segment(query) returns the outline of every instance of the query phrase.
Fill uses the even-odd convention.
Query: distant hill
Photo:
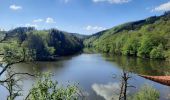
[[[94,48],[101,52],[108,53],[125,55],[132,56],[136,56],[144,58],[163,59],[170,59],[170,12],[166,12],[166,13],[160,16],[154,16],[141,20],[127,23],[99,32],[90,36],[83,35],[75,33],[70,33],[58,30],[59,29],[39,30],[34,29],[36,28],[30,27],[20,27],[13,29],[9,31],[0,31],[1,39],[0,37],[1,43],[1,45],[3,40],[3,43],[10,44],[14,42],[17,42],[20,47],[23,47],[29,50],[31,50],[31,53],[35,55],[35,59],[38,60],[43,60],[47,59],[51,56],[63,56],[67,55],[74,54],[82,50],[85,45],[85,47]]]
[[[84,45],[87,47],[92,47],[101,52],[107,53],[120,54],[135,56],[146,58],[165,59],[169,57],[170,57],[170,12],[166,12],[164,15],[158,16],[154,16],[147,18],[143,20],[136,21],[127,23],[114,27],[110,29],[105,30],[92,35],[87,39],[84,41]]]
[[[3,43],[5,43],[9,44],[15,42],[17,42],[20,47],[23,47],[27,49],[32,51],[32,55],[34,53],[35,58],[33,59],[38,60],[46,60],[51,59],[51,56],[64,56],[74,54],[82,50],[83,46],[83,39],[86,37],[83,35],[65,32],[56,29],[42,30],[36,30],[35,28],[31,27],[19,27],[6,32],[4,32],[2,33],[3,37]]]

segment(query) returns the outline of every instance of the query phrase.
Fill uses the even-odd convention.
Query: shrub
[[[133,100],[159,100],[160,93],[155,89],[153,87],[146,85],[145,85],[133,96]]]
[[[40,76],[38,77],[38,81],[36,83],[30,91],[28,98],[28,100],[77,100],[78,98],[78,88],[76,86],[72,85],[68,85],[65,87],[58,86],[57,82],[53,82],[50,78],[50,74],[46,73],[47,74],[42,75],[42,77]]]

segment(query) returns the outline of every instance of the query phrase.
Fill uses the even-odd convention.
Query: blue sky
[[[159,15],[166,11],[170,10],[170,0],[0,0],[0,28],[3,29],[7,30],[20,26],[34,26],[38,29],[43,29],[56,28],[64,31],[73,32],[84,34],[91,34],[120,24],[131,21],[139,20],[150,16]]]

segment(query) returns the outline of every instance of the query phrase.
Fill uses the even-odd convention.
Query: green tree
[[[138,39],[134,38],[130,38],[130,40],[129,38],[127,42],[124,46],[123,49],[122,53],[123,51],[123,54],[128,55],[133,55],[137,56],[137,53],[140,46],[140,43]]]
[[[164,51],[163,46],[161,43],[158,47],[152,49],[152,51],[150,53],[150,58],[157,59],[165,59]]]
[[[23,47],[28,49],[29,51],[30,49],[31,55],[35,56],[34,57],[34,60],[42,60],[48,58],[48,56],[52,55],[54,51],[54,50],[53,48],[48,46],[47,44],[47,40],[46,42],[44,34],[43,32],[34,32],[32,33],[33,32],[29,33],[28,38],[24,41],[22,45]]]
[[[4,62],[9,64],[10,63],[15,63],[17,61],[31,61],[32,60],[32,56],[30,55],[30,51],[26,48],[20,46],[17,42],[12,42],[14,43],[10,43],[3,46],[3,55],[4,53],[3,60]]]

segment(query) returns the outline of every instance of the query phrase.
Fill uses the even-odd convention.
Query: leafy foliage
[[[133,96],[133,100],[159,100],[159,96],[160,96],[159,92],[152,87],[147,85],[143,86],[140,90],[141,91],[139,91]]]
[[[78,98],[78,89],[77,87],[73,85],[69,85],[66,87],[61,87],[56,83],[58,82],[54,82],[50,80],[51,77],[49,73],[47,73],[43,75],[38,77],[38,81],[36,83],[30,91],[30,93],[27,98],[29,98],[26,100],[77,100]]]
[[[20,27],[9,31],[5,33],[6,35],[3,40],[3,43],[1,43],[1,48],[6,42],[7,44],[7,45],[12,43],[15,42],[15,45],[10,45],[12,46],[8,48],[6,47],[4,48],[4,52],[6,52],[10,50],[10,48],[20,49],[21,48],[27,51],[34,61],[35,60],[54,60],[56,56],[64,56],[73,54],[78,52],[82,50],[83,46],[83,37],[85,37],[83,34],[82,36],[78,34],[70,33],[65,32],[54,29],[48,30],[35,30],[34,28],[30,27]],[[17,53],[18,52],[18,54],[22,52],[22,50],[16,50],[18,51],[16,52],[15,50],[13,51]]]
[[[153,58],[164,59],[165,56],[163,52],[163,45],[161,44],[157,47],[152,49],[152,51],[150,53],[150,57]]]
[[[91,47],[96,49],[97,50],[105,53],[109,53],[120,54],[138,56],[140,57],[147,58],[162,59],[169,58],[170,44],[170,28],[169,30],[170,24],[170,13],[165,13],[164,15],[160,16],[155,16],[148,18],[147,19],[134,22],[127,23],[101,32],[94,34],[84,41],[84,45],[87,47]]]
[[[3,60],[7,63],[13,63],[17,61],[30,61],[34,58],[33,57],[30,52],[27,48],[20,47],[17,42],[13,42],[15,43],[10,43],[3,46],[3,53],[4,55]]]

